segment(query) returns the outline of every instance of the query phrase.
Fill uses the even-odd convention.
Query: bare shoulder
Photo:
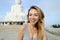
[[[23,35],[24,31],[24,25],[20,25],[20,27],[18,31],[18,40],[22,40]]]
[[[43,38],[44,36],[43,40],[48,40],[48,39],[47,35],[45,31],[43,31]]]
[[[25,30],[24,29],[24,25],[20,25],[19,31]]]

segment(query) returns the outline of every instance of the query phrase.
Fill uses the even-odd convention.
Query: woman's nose
[[[34,18],[34,16],[33,14],[31,18]]]

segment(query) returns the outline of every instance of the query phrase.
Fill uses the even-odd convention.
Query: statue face
[[[15,0],[16,5],[17,4],[21,3],[21,0]]]

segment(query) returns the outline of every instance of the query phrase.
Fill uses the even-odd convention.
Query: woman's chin
[[[35,25],[35,22],[31,22],[32,25]]]

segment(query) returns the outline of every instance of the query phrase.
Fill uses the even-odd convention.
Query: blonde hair
[[[44,26],[43,28],[44,21],[43,23],[44,17],[44,15],[42,11],[39,7],[35,6],[31,6],[29,10],[28,11],[28,15],[27,15],[29,18],[29,11],[32,9],[38,10],[37,11],[39,15],[39,19],[35,26],[37,28],[38,32],[37,35],[38,33],[37,37],[38,35],[38,40],[43,40],[43,32]],[[29,23],[29,20],[28,21]]]

